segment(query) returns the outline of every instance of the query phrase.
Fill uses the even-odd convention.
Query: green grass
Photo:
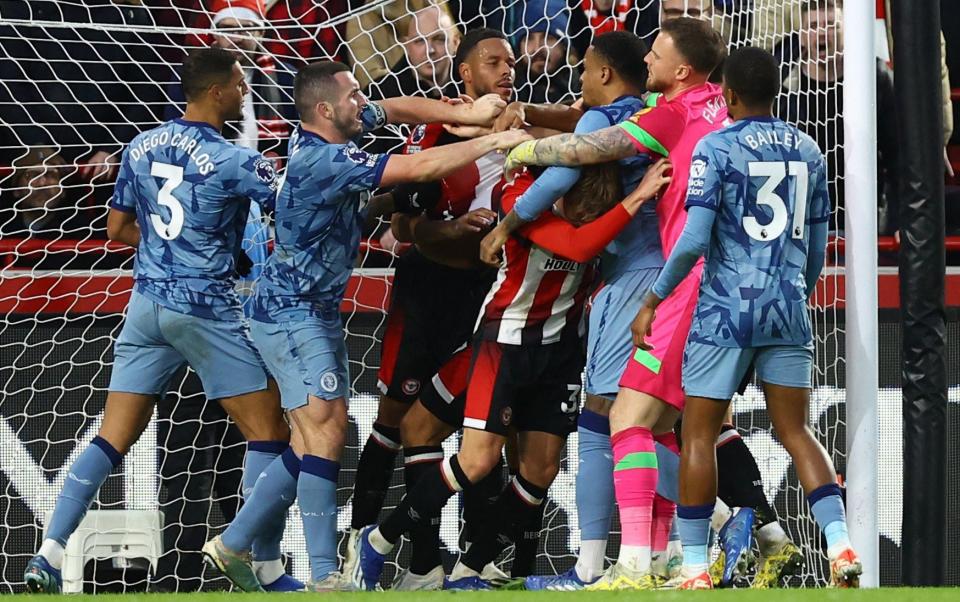
[[[647,599],[658,602],[687,602],[691,596],[701,600],[729,602],[766,602],[772,600],[779,602],[943,602],[960,600],[960,588],[886,588],[875,590],[840,590],[812,589],[754,590],[742,589],[705,592],[580,592],[568,593],[511,591],[475,592],[374,592],[331,594],[247,594],[222,592],[179,594],[98,594],[99,602],[236,602],[260,600],[275,602],[299,600],[305,597],[322,601],[387,602],[419,602],[424,600],[459,602],[544,602],[568,599],[573,600],[580,599],[594,601]],[[68,598],[72,601],[85,600],[94,596],[76,595]]]

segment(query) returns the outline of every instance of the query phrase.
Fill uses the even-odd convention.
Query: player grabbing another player
[[[249,566],[247,553],[255,536],[286,511],[296,496],[299,500],[311,570],[310,591],[351,589],[338,571],[336,478],[348,421],[346,404],[350,384],[340,307],[358,252],[362,221],[394,210],[391,195],[382,195],[361,206],[375,188],[404,182],[435,180],[453,172],[489,152],[511,146],[528,137],[521,131],[502,133],[412,155],[375,155],[360,150],[353,141],[364,131],[392,123],[436,121],[489,125],[506,103],[498,97],[486,97],[469,104],[451,105],[436,100],[402,97],[369,104],[346,64],[321,60],[300,69],[295,79],[294,100],[302,122],[291,141],[290,159],[277,199],[275,252],[269,258],[256,293],[251,331],[271,373],[278,378],[283,406],[289,413],[293,427],[293,447],[264,470],[249,499],[224,534],[204,545],[204,552],[233,583],[245,591],[259,590],[258,579]]]
[[[687,178],[692,150],[702,136],[723,126],[727,111],[718,87],[706,81],[726,53],[721,37],[706,22],[686,17],[665,22],[645,60],[648,68],[647,89],[662,93],[654,99],[655,105],[643,109],[624,123],[588,134],[561,135],[522,144],[507,159],[508,171],[522,164],[578,165],[621,159],[641,153],[670,157],[673,169],[673,180],[657,203],[661,241],[665,254],[670,252],[685,221],[683,181]],[[600,589],[652,587],[656,582],[651,575],[653,510],[658,477],[655,437],[669,437],[684,402],[680,373],[683,348],[696,296],[699,273],[692,274],[661,312],[657,343],[652,351],[638,349],[631,352],[609,417],[614,461],[614,481],[622,528],[622,541],[617,563],[593,586]],[[494,261],[504,235],[522,221],[513,212],[481,243],[484,260]]]
[[[181,82],[187,102],[185,115],[135,137],[124,152],[108,219],[108,237],[137,248],[133,289],[122,329],[115,344],[115,359],[102,423],[97,436],[70,467],[38,554],[29,561],[24,577],[29,592],[59,593],[64,547],[106,478],[122,459],[150,421],[156,400],[164,395],[170,379],[186,362],[199,374],[207,398],[219,401],[249,442],[243,482],[254,480],[262,468],[287,446],[289,434],[276,393],[245,326],[239,298],[234,291],[235,266],[250,200],[271,207],[277,186],[272,164],[254,151],[235,146],[220,136],[225,121],[239,118],[247,89],[240,63],[226,50],[209,48],[190,52],[181,69]],[[281,527],[267,538],[274,540],[278,565]]]
[[[735,124],[705,137],[694,150],[687,190],[688,219],[681,235],[634,325],[634,336],[640,349],[651,348],[644,339],[660,326],[653,320],[657,306],[671,295],[702,255],[707,255],[696,309],[685,351],[683,379],[687,397],[682,428],[681,491],[678,518],[684,553],[684,568],[672,584],[683,589],[705,589],[713,587],[708,573],[710,520],[717,491],[715,444],[729,401],[748,367],[753,363],[764,390],[771,419],[781,442],[791,455],[815,517],[827,541],[833,586],[857,587],[862,568],[847,535],[844,506],[831,460],[807,424],[813,355],[813,342],[807,303],[823,266],[830,208],[824,158],[813,139],[772,116],[772,104],[779,90],[777,65],[772,55],[760,49],[746,48],[733,53],[725,63],[723,92]]]
[[[350,543],[343,572],[350,572],[356,559],[352,552],[361,528],[377,522],[401,443],[404,451],[404,478],[411,488],[423,471],[443,459],[442,442],[462,424],[462,414],[445,402],[429,406],[420,402],[421,393],[442,365],[471,336],[481,304],[497,272],[478,261],[479,240],[496,217],[494,202],[499,198],[504,154],[491,151],[439,181],[398,187],[393,194],[415,197],[419,206],[413,212],[393,214],[392,228],[399,241],[415,243],[397,260],[378,376],[381,393],[378,414],[360,457],[354,486]],[[487,28],[467,31],[454,56],[454,67],[467,96],[474,99],[493,93],[507,101],[512,93],[515,59],[510,45],[503,33]],[[439,516],[409,534],[412,551],[408,570],[399,575],[393,589],[441,589],[443,581]],[[414,127],[406,146],[407,154],[450,145],[465,140],[445,131],[443,123],[435,122]],[[487,486],[464,500],[464,518],[468,525],[475,522],[472,515],[488,505],[487,499],[497,497],[503,485],[499,473],[484,482]]]
[[[499,464],[507,430],[512,424],[519,432],[519,473],[500,496],[488,518],[487,527],[454,570],[445,586],[461,589],[487,588],[479,572],[513,536],[517,525],[528,523],[530,514],[538,513],[548,487],[557,473],[564,442],[576,421],[583,363],[580,318],[585,298],[592,285],[592,258],[625,227],[644,201],[654,197],[664,181],[662,166],[629,196],[594,222],[578,227],[549,214],[520,232],[506,248],[505,261],[481,311],[474,339],[464,415],[464,433],[459,453],[427,472],[379,527],[368,527],[361,535],[356,583],[370,590],[377,584],[385,558],[402,534],[418,524],[422,517],[435,515],[455,492],[469,490]],[[594,217],[619,198],[619,177],[593,173],[579,195],[602,209],[592,212]],[[508,211],[518,195],[532,183],[532,176],[525,175],[504,192],[503,207]],[[560,210],[571,218],[585,204],[581,201]]]

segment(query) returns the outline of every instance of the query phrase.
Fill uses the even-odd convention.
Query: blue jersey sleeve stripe
[[[109,206],[113,209],[127,213],[135,214],[137,210],[133,207],[129,207],[122,204],[116,201],[111,200]]]
[[[689,210],[689,208],[694,207],[701,207],[715,211],[718,211],[719,209],[716,205],[705,201],[689,200],[685,203],[685,208]]]
[[[371,188],[376,188],[380,186],[380,183],[388,161],[389,161],[390,155],[388,154],[384,154],[380,156],[380,157],[376,166],[372,185]]]

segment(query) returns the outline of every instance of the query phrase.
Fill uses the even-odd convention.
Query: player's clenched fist
[[[498,94],[488,94],[483,96],[471,103],[466,103],[458,106],[462,108],[466,118],[461,120],[462,123],[476,125],[492,125],[494,121],[503,111],[507,104]]]
[[[647,343],[645,338],[652,335],[652,324],[655,318],[656,313],[655,308],[646,303],[638,313],[631,326],[631,329],[634,345],[643,350],[648,351],[654,347]]]
[[[498,132],[513,129],[522,128],[526,125],[525,108],[524,103],[515,101],[506,106],[505,110],[498,116],[493,125],[493,131]]]
[[[511,234],[502,223],[497,225],[494,229],[483,238],[480,245],[480,259],[485,263],[492,266],[499,266],[501,262],[501,250]]]

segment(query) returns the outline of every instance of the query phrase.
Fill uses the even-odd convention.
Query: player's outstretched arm
[[[632,156],[638,152],[633,140],[623,129],[617,126],[611,126],[586,135],[572,134],[564,134],[524,143],[519,145],[511,151],[505,164],[505,171],[509,176],[524,166],[535,165],[548,166],[553,165],[578,166],[608,162]]]
[[[398,97],[377,101],[378,105],[386,111],[388,123],[401,124],[414,124],[440,122],[445,123],[456,123],[468,125],[491,126],[506,106],[506,102],[496,94],[489,94],[469,103],[451,103],[419,97]]]
[[[134,248],[138,247],[140,240],[140,230],[136,220],[136,214],[132,212],[111,208],[108,215],[107,226],[107,232],[108,238],[112,241],[124,243]]]
[[[473,162],[480,157],[492,151],[507,150],[531,138],[523,130],[510,130],[501,133],[491,134],[474,139],[424,150],[411,155],[390,155],[380,181],[380,186],[388,186],[406,182],[427,182],[440,179]]]
[[[717,213],[715,209],[699,205],[688,206],[686,224],[664,267],[647,296],[631,328],[635,345],[644,350],[652,349],[643,339],[651,334],[651,328],[657,307],[691,271],[697,260],[705,254],[707,250]]]
[[[555,130],[559,132],[573,132],[584,113],[581,109],[559,104],[533,104],[516,101],[509,104],[503,112],[499,115],[494,123],[493,130],[497,132],[509,129],[522,128],[530,126]]]

